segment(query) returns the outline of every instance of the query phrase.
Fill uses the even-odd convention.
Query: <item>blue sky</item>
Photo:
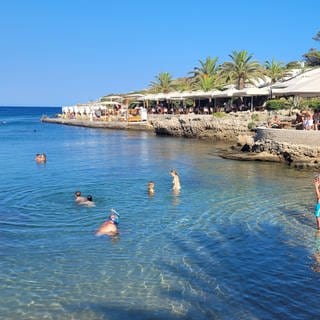
[[[316,0],[295,1],[283,0],[268,0],[216,1],[212,0],[184,1],[116,0],[0,0],[0,30],[1,34],[0,49],[0,105],[60,106],[95,100],[108,93],[123,93],[146,88],[159,72],[168,72],[175,78],[184,76],[208,56],[219,57],[219,63],[230,60],[228,56],[233,50],[246,50],[261,62],[274,58],[285,63],[302,59],[302,55],[313,47],[320,49],[320,43],[311,39],[320,29],[319,17],[320,1]]]

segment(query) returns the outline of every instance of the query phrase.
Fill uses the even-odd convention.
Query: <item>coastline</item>
[[[85,127],[94,128],[109,129],[120,130],[124,130],[147,131],[153,131],[154,129],[152,125],[148,122],[119,122],[121,121],[116,122],[110,121],[111,122],[101,121],[96,121],[84,120],[72,119],[54,118],[46,117],[42,117],[41,120],[42,122],[56,124]]]
[[[150,115],[148,121],[138,122],[116,122],[83,120],[54,118],[45,117],[41,118],[42,122],[84,127],[108,129],[123,130],[148,131],[160,135],[200,139],[211,141],[218,141],[226,143],[226,149],[221,151],[220,155],[222,158],[243,161],[259,161],[284,163],[297,169],[320,169],[320,131],[308,130],[297,130],[293,128],[287,129],[273,129],[267,127],[267,123],[270,116],[267,112],[259,112],[255,113],[245,112],[239,113],[232,113],[217,117],[212,115],[197,115],[193,114],[187,115]],[[282,118],[285,121],[293,120],[284,115]]]

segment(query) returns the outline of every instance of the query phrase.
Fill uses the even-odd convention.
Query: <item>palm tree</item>
[[[214,76],[217,74],[218,68],[217,64],[218,58],[219,57],[212,58],[209,56],[208,56],[205,61],[199,60],[200,67],[195,67],[193,71],[189,72],[189,73],[193,74],[193,77],[196,78],[200,77],[204,75],[209,76]]]
[[[173,80],[172,84],[175,89],[176,90],[181,92],[186,91],[191,91],[192,89],[192,84],[190,78],[179,78],[174,80]]]
[[[264,71],[261,65],[256,61],[252,60],[253,56],[248,54],[249,53],[245,50],[239,52],[234,50],[229,56],[232,60],[231,62],[225,62],[221,67],[221,76],[228,82],[236,82],[237,89],[243,89],[246,82],[253,83],[254,85],[254,80],[264,79]]]
[[[159,92],[167,93],[171,91],[173,88],[173,82],[171,74],[167,72],[162,72],[164,73],[159,73],[156,77],[155,75],[156,81],[152,81],[150,84],[152,91]]]
[[[282,79],[289,74],[287,69],[283,63],[282,62],[278,62],[273,59],[270,61],[266,61],[264,65],[266,69],[266,75],[271,78],[271,83],[274,83]]]
[[[204,91],[208,91],[213,89],[216,88],[217,84],[217,77],[215,76],[200,75],[196,83],[194,83],[194,87],[195,89],[199,89]]]

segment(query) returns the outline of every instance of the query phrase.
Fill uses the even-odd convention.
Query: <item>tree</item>
[[[189,72],[189,73],[193,74],[194,79],[195,78],[198,78],[203,76],[205,75],[210,77],[216,75],[218,70],[218,64],[217,66],[218,57],[212,58],[209,56],[208,56],[205,61],[199,60],[200,67],[195,67],[193,71]]]
[[[209,91],[215,88],[216,88],[217,82],[217,78],[214,76],[201,75],[198,79],[194,86],[195,89],[199,89],[205,91]]]
[[[264,65],[266,69],[266,75],[271,78],[271,83],[274,83],[282,79],[289,74],[287,69],[283,63],[282,62],[278,62],[273,59],[270,61],[266,61]]]
[[[152,81],[150,84],[152,90],[156,92],[161,92],[166,93],[170,92],[173,88],[173,82],[172,77],[169,72],[165,72],[163,73],[159,73],[156,77],[155,75],[156,81]]]
[[[185,91],[189,91],[192,90],[192,84],[190,78],[184,77],[181,78],[173,79],[172,84],[173,89],[181,92]]]
[[[320,41],[320,31],[316,32],[318,33],[313,37],[313,40],[318,41]]]
[[[264,71],[261,65],[256,61],[252,60],[253,56],[249,55],[247,51],[243,50],[244,51],[233,51],[229,56],[232,61],[223,63],[221,67],[221,76],[228,82],[235,82],[238,89],[243,89],[246,82],[254,83],[254,80],[265,79]]]
[[[312,48],[308,51],[310,52],[305,53],[303,56],[306,61],[307,65],[312,66],[316,66],[320,65],[320,51],[314,48]]]
[[[320,65],[320,51],[314,48],[311,48],[308,52],[303,55],[303,57],[306,61],[306,63],[310,66],[316,66]],[[313,40],[318,41],[320,41],[320,30],[313,38]]]

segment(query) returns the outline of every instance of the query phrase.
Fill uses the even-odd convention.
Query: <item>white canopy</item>
[[[293,95],[309,97],[314,96],[320,96],[320,68],[316,68],[301,74],[285,82],[279,83],[274,84],[271,88],[272,88],[272,95]]]
[[[209,99],[218,95],[221,91],[213,89],[214,90],[205,91],[201,90],[193,91],[188,91],[180,92],[178,96],[182,97],[183,98],[207,98]]]
[[[245,88],[241,90],[238,90],[235,95],[240,97],[243,96],[254,96],[269,95],[270,93],[270,87],[259,88],[253,87],[248,87],[250,88]]]
[[[164,93],[157,93],[155,94],[148,94],[141,98],[141,99],[146,100],[151,100],[155,101],[164,100],[168,99],[168,94]]]
[[[237,92],[240,90],[235,89],[237,88],[231,87],[226,90],[222,91],[219,93],[215,94],[215,97],[219,97],[223,98],[224,97],[228,97],[237,96]]]
[[[105,101],[98,103],[103,106],[121,106],[121,103],[114,101]]]

